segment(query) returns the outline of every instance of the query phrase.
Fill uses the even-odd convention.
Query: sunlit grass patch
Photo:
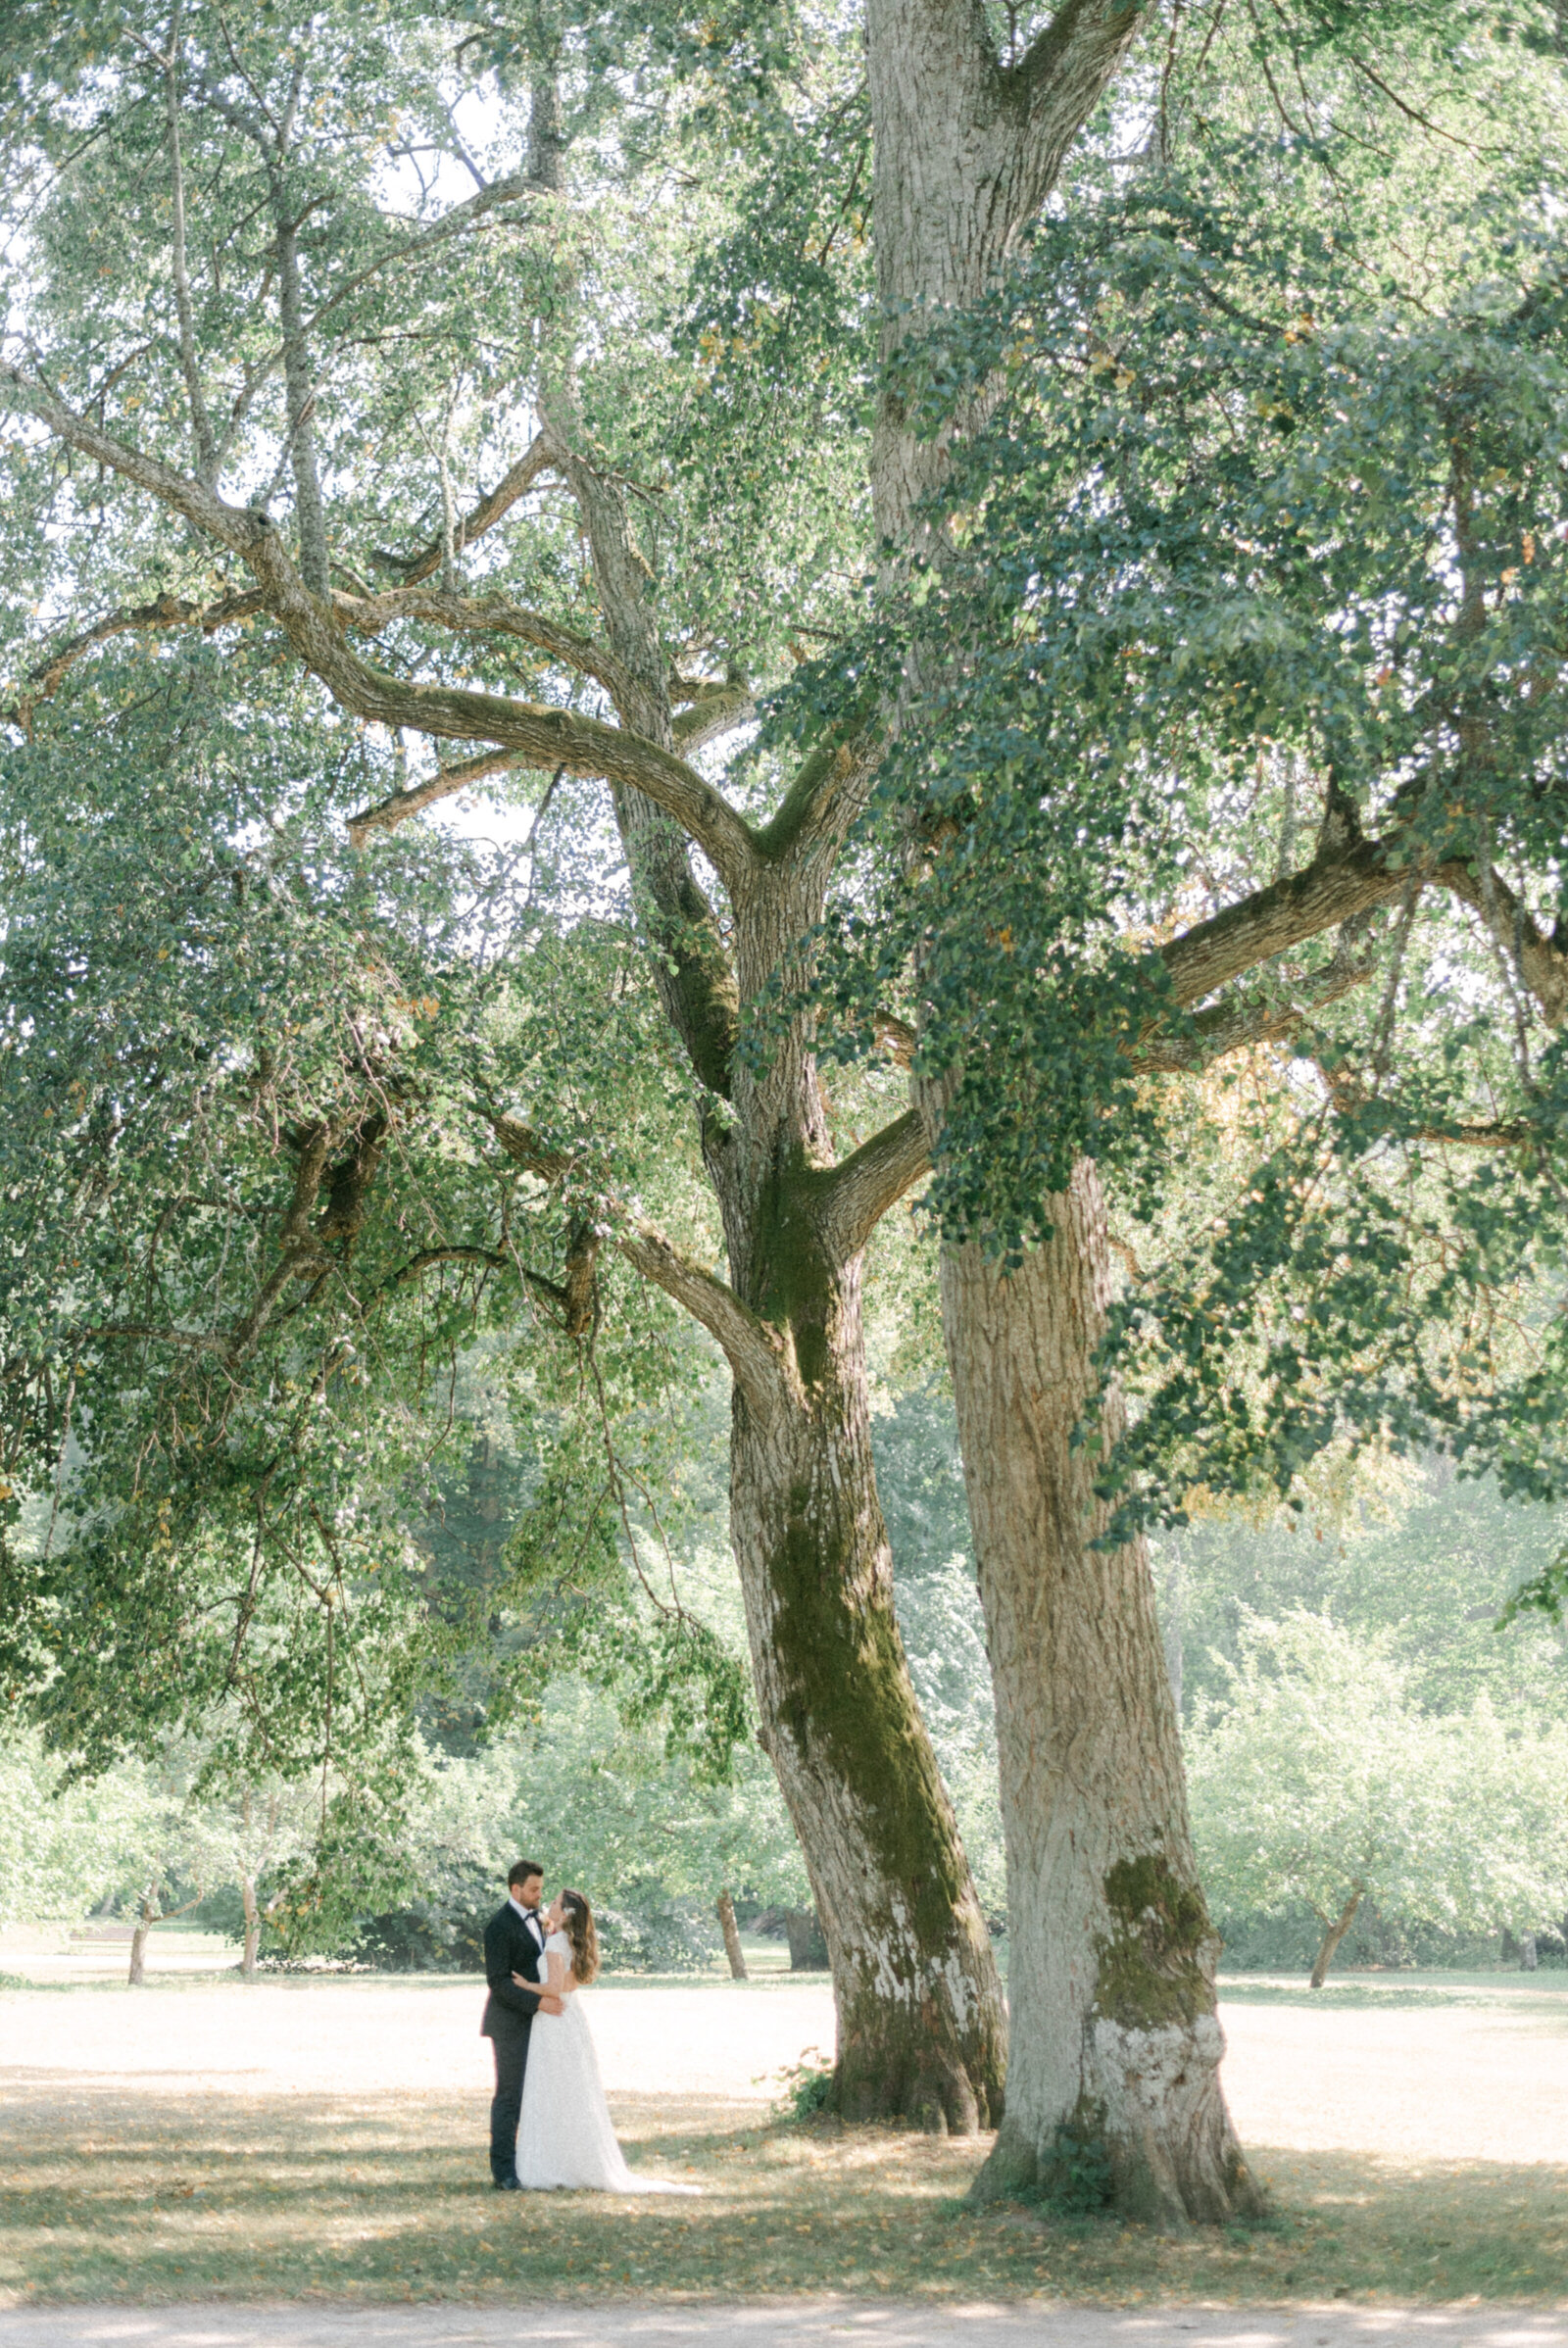
[[[881,2129],[776,2126],[746,2105],[617,2098],[616,2114],[636,2166],[706,2186],[702,2200],[627,2202],[593,2195],[495,2196],[487,2186],[481,2106],[460,2096],[127,2096],[62,2082],[8,2099],[0,2188],[0,2302],[323,2297],[355,2301],[512,2298],[565,2288],[595,2296],[706,2300],[825,2290],[927,2299],[1056,2295],[1091,2301],[1485,2298],[1528,2302],[1557,2297],[1568,2266],[1568,2170],[1389,2161],[1354,2154],[1259,2154],[1275,2202],[1267,2224],[1169,2239],[1110,2220],[1052,2219],[1014,2207],[971,2211],[963,2199],[985,2146]]]
[[[1568,1968],[1533,1973],[1474,1974],[1392,1971],[1381,1974],[1348,1974],[1331,1979],[1314,1991],[1303,1976],[1264,1975],[1221,1975],[1221,2004],[1299,2007],[1311,2011],[1396,2011],[1463,2007],[1516,2014],[1522,2009],[1568,2022]]]

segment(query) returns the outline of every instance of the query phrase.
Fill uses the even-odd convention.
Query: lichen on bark
[[[1111,1922],[1100,1937],[1094,2012],[1125,2029],[1151,2030],[1193,2023],[1212,2009],[1212,1988],[1203,1969],[1204,1952],[1217,1953],[1218,1943],[1200,1888],[1176,1876],[1163,1852],[1157,1850],[1115,1862],[1103,1879],[1103,1897]]]

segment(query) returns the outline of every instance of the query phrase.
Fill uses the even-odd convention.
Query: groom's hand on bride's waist
[[[538,2001],[537,2011],[558,2016],[564,2012],[564,2003],[562,1999],[520,1974],[514,1972],[513,1981],[518,1988],[536,1996]]]

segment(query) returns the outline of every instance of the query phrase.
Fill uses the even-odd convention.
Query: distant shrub
[[[483,1931],[501,1903],[492,1874],[482,1867],[455,1867],[427,1888],[426,1895],[362,1920],[345,1952],[360,1964],[386,1971],[484,1973]]]

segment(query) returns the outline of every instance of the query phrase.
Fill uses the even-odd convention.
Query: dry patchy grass
[[[325,2298],[346,2301],[515,2299],[519,2294],[722,2300],[822,2290],[930,2300],[1056,2296],[1089,2302],[1485,2299],[1527,2303],[1557,2298],[1568,2271],[1568,2169],[1546,2166],[1397,2161],[1338,2151],[1261,2153],[1276,2211],[1265,2225],[1171,2241],[1108,2220],[1054,2220],[1020,2208],[971,2212],[962,2200],[984,2147],[883,2130],[779,2127],[746,2105],[616,2097],[616,2118],[637,2167],[704,2183],[704,2199],[629,2203],[591,2195],[495,2196],[484,2178],[472,2097],[394,2092],[331,2096],[137,2095],[65,2079],[10,2106],[0,2196],[0,2305],[58,2301]]]

